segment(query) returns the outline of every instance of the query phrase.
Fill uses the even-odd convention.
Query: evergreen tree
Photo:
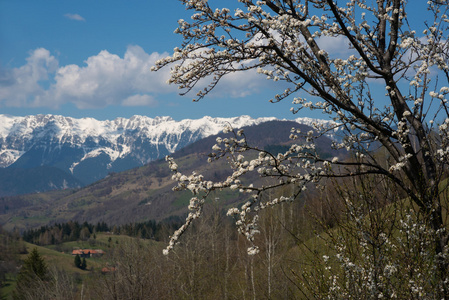
[[[37,276],[39,279],[44,280],[48,272],[48,268],[46,263],[42,256],[38,252],[37,248],[34,248],[25,260],[23,265],[19,274],[19,278],[22,275],[27,275]]]
[[[85,258],[83,257],[80,267],[80,269],[85,270],[87,267],[87,263]]]
[[[80,256],[77,254],[74,259],[74,263],[77,268],[81,268],[82,264]]]
[[[24,261],[17,278],[17,283],[16,288],[13,294],[13,299],[24,299],[25,295],[32,295],[34,290],[39,283],[48,279],[48,268],[46,263],[42,256],[38,252],[37,248],[34,248],[27,257]]]

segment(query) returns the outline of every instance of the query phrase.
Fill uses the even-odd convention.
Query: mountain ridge
[[[73,184],[77,182],[83,185],[92,183],[103,178],[112,172],[119,172],[144,165],[152,161],[159,159],[201,139],[218,133],[228,124],[235,128],[240,128],[277,120],[275,117],[253,118],[249,116],[241,116],[230,118],[214,118],[207,116],[200,119],[185,119],[177,122],[170,117],[157,117],[153,118],[136,115],[129,118],[119,118],[101,121],[93,118],[83,118],[79,119],[57,115],[32,115],[20,117],[0,114],[0,168],[8,168],[33,169],[45,166],[55,167],[74,177]],[[328,121],[306,118],[299,118],[295,120],[281,120],[310,125],[314,122],[323,123],[330,123]]]

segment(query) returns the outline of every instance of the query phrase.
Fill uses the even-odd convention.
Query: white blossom
[[[440,241],[448,241],[447,234],[439,231],[445,227],[440,190],[443,178],[447,178],[447,166],[449,162],[449,117],[447,76],[449,69],[448,8],[443,1],[428,1],[428,18],[411,19],[407,13],[413,3],[399,0],[387,1],[255,1],[251,0],[215,2],[196,0],[182,0],[187,9],[193,12],[191,21],[180,20],[176,32],[184,37],[184,43],[167,58],[157,61],[153,70],[171,68],[169,83],[178,85],[183,94],[196,95],[195,100],[203,99],[226,78],[240,72],[268,79],[275,90],[269,102],[291,101],[293,114],[308,109],[320,112],[330,120],[326,125],[315,125],[310,130],[288,132],[292,140],[286,153],[271,153],[253,146],[242,131],[235,131],[227,125],[222,132],[227,136],[217,139],[208,160],[226,159],[231,169],[228,177],[220,181],[205,180],[200,174],[183,175],[171,157],[167,158],[176,190],[189,190],[192,194],[185,223],[171,237],[164,254],[168,254],[191,223],[201,215],[205,200],[210,193],[224,189],[242,192],[248,201],[241,206],[228,209],[228,215],[233,217],[238,230],[249,242],[248,254],[257,255],[258,215],[260,211],[294,199],[304,190],[314,187],[321,188],[328,178],[363,178],[367,176],[380,176],[379,187],[389,182],[394,183],[391,193],[400,193],[404,197],[394,203],[406,203],[428,218],[420,223],[405,219],[395,227],[398,231],[385,236],[369,230],[367,212],[348,200],[344,204],[350,219],[345,225],[354,227],[359,259],[355,260],[343,240],[335,240],[335,255],[323,257],[329,272],[338,266],[342,272],[330,274],[327,279],[329,299],[364,298],[395,298],[398,291],[389,290],[384,286],[409,274],[398,267],[404,263],[384,254],[406,247],[406,242],[413,243],[418,259],[412,258],[409,262],[423,261],[419,268],[436,267],[438,262],[424,250],[438,244],[430,238],[441,237]],[[425,294],[422,287],[435,276],[410,278],[407,288],[409,298],[436,298],[435,294]],[[322,155],[319,140],[323,136],[333,136],[331,158]],[[431,248],[440,250],[435,255],[443,259],[448,253],[447,244]],[[265,183],[251,182],[251,176],[260,176]],[[382,252],[372,253],[377,243],[381,243]],[[382,202],[382,196],[375,201],[370,199],[372,203]],[[344,49],[335,50],[342,41]],[[213,5],[234,6],[225,9]],[[377,212],[378,207],[367,211]]]

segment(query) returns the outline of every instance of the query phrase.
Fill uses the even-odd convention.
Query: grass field
[[[135,238],[123,235],[115,235],[104,233],[97,233],[95,243],[87,241],[79,241],[67,242],[57,245],[39,246],[25,242],[28,253],[34,248],[37,248],[38,252],[45,260],[49,268],[55,267],[63,270],[73,276],[87,277],[93,270],[99,270],[107,265],[108,262],[107,255],[100,257],[92,257],[86,259],[87,265],[87,270],[81,270],[74,265],[74,256],[71,254],[73,249],[102,249],[106,254],[118,245],[129,242]],[[0,295],[2,295],[7,299],[11,299],[13,290],[15,289],[15,276],[11,274],[7,274],[7,280],[1,291]],[[24,261],[28,254],[22,254],[20,258]],[[147,242],[157,243],[153,241],[149,241]]]

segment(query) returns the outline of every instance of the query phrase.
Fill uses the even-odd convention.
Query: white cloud
[[[8,70],[0,70],[0,103],[2,106],[17,107],[27,107],[38,106],[37,100],[45,95],[46,91],[40,84],[40,82],[49,80],[49,76],[57,70],[58,66],[58,62],[56,58],[50,54],[48,50],[42,48],[38,48],[30,53],[30,55],[27,59],[27,63],[21,67]]]
[[[122,105],[125,106],[153,106],[157,105],[157,101],[153,100],[155,99],[149,95],[142,95],[138,94],[129,97],[122,102]]]
[[[328,36],[322,36],[316,40],[320,48],[328,52],[331,57],[338,57],[343,59],[347,58],[351,55],[357,55],[356,50],[350,48],[349,40],[345,37],[341,36],[334,37]]]
[[[167,85],[166,83],[170,75],[170,67],[165,68],[156,72],[149,71],[157,60],[166,57],[169,53],[146,53],[140,46],[129,46],[123,57],[104,50],[96,55],[88,57],[82,65],[72,64],[58,67],[58,60],[47,50],[42,48],[34,50],[27,59],[26,64],[18,68],[10,69],[0,69],[0,106],[15,107],[46,107],[57,108],[66,103],[72,103],[79,109],[102,108],[112,105],[131,106],[157,106],[156,98],[160,95],[179,92],[177,85]],[[239,72],[225,76],[211,95],[213,97],[243,97],[257,92],[268,84],[263,77],[251,71],[249,72]]]
[[[55,83],[52,87],[51,91],[54,97],[51,101],[69,101],[75,103],[78,108],[88,108],[103,107],[109,105],[117,105],[123,103],[136,103],[137,99],[131,99],[128,97],[138,94],[155,94],[167,92],[173,92],[176,88],[167,86],[166,82],[169,70],[163,70],[157,73],[149,71],[152,65],[159,59],[164,56],[158,53],[148,54],[139,46],[129,46],[123,58],[104,50],[97,55],[89,57],[85,62],[85,66],[81,67],[77,65],[68,65],[60,68],[56,74],[55,79]]]
[[[74,14],[68,13],[63,16],[71,20],[81,21],[85,21],[85,19],[81,16],[78,14]]]
[[[157,60],[168,55],[156,53],[148,54],[139,46],[129,46],[123,58],[104,50],[94,56],[89,57],[82,66],[72,64],[58,67],[58,60],[47,50],[42,48],[34,50],[27,59],[27,63],[19,68],[9,69],[0,69],[0,106],[17,107],[49,107],[56,108],[65,103],[71,102],[80,109],[105,107],[109,105],[144,106],[154,106],[156,102],[153,95],[175,92],[177,88],[166,84],[170,70],[166,69],[156,72],[151,72],[150,69]]]

